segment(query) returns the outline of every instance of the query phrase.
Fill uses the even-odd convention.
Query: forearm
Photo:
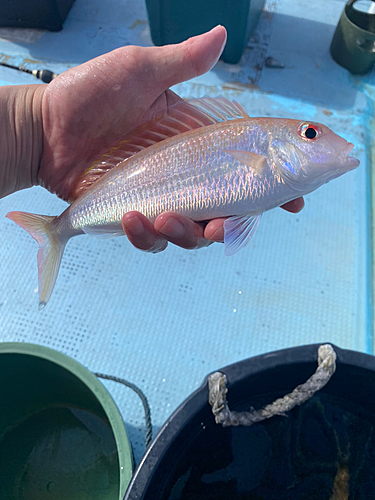
[[[6,86],[0,87],[0,125],[1,129],[0,138],[0,198],[22,189],[36,185],[43,144],[42,109],[42,101],[45,85],[23,85],[21,86]]]

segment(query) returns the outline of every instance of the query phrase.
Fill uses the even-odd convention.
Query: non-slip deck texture
[[[207,75],[177,86],[174,90],[183,96],[221,95],[238,101],[253,116],[276,116],[321,121],[357,146],[353,152],[362,162],[359,168],[306,197],[306,208],[299,214],[293,215],[277,209],[265,214],[255,238],[247,248],[232,258],[224,257],[222,245],[218,244],[199,251],[187,251],[171,246],[160,255],[145,254],[133,248],[125,238],[100,241],[87,236],[76,238],[68,244],[54,293],[46,308],[39,312],[37,294],[36,243],[23,231],[4,217],[8,211],[19,210],[54,215],[62,212],[67,205],[41,188],[33,188],[0,200],[0,341],[32,342],[49,346],[72,356],[93,371],[107,373],[128,379],[144,391],[150,402],[155,431],[161,426],[172,412],[202,381],[205,375],[226,365],[257,354],[301,344],[331,342],[342,347],[372,353],[371,181],[371,123],[373,116],[372,77],[355,78],[331,60],[328,47],[345,2],[279,0],[267,2],[256,33],[252,38],[239,65],[229,66],[221,62]],[[151,45],[145,7],[143,0],[76,0],[61,33],[16,33],[0,29],[0,59],[32,69],[47,68],[58,72],[124,44]],[[138,462],[144,450],[144,422],[142,404],[132,391],[112,382],[104,382],[121,410]],[[34,77],[1,67],[0,84],[35,83]],[[284,69],[268,68],[265,63],[267,57],[274,57],[284,64]]]

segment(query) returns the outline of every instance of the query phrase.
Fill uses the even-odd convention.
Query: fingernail
[[[223,41],[222,45],[219,52],[217,56],[213,62],[211,68],[212,69],[216,64],[220,58],[224,50],[225,46],[227,42],[227,33],[225,33],[225,37]],[[218,25],[211,30],[209,31],[211,32],[222,26],[223,25]]]
[[[210,237],[211,242],[223,242],[224,240],[224,231],[223,227],[221,227],[217,229]]]
[[[143,224],[139,217],[135,216],[134,216],[129,219],[127,219],[125,223],[126,227],[130,233],[131,232],[134,236],[141,236],[144,232],[145,229]]]
[[[174,239],[175,238],[181,237],[185,231],[184,227],[178,220],[173,217],[169,217],[166,222],[161,228],[159,232],[170,238]]]
[[[294,201],[294,205],[296,210],[302,210],[304,208],[305,204],[304,200],[303,198],[299,198],[295,200]]]

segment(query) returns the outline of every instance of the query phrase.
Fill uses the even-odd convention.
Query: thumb
[[[159,84],[164,90],[174,85],[203,74],[210,70],[217,62],[223,51],[227,38],[226,29],[220,25],[206,33],[193,37],[179,44],[155,47],[149,52],[150,58],[150,63],[159,63],[154,68],[154,75]]]

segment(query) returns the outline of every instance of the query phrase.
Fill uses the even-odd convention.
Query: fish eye
[[[316,130],[312,127],[310,127],[306,129],[305,133],[305,137],[311,139],[315,139],[316,135],[317,137],[317,133]]]
[[[298,132],[304,139],[311,140],[316,140],[322,133],[321,129],[318,125],[308,123],[304,123],[299,126]]]

